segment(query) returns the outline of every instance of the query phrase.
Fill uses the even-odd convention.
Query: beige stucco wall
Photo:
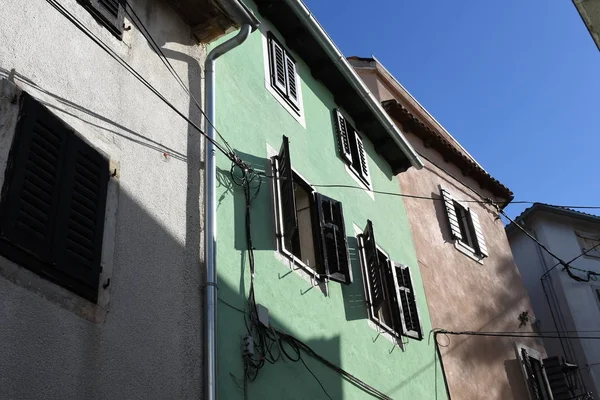
[[[424,157],[425,168],[421,170],[411,169],[399,175],[399,182],[403,193],[440,199],[430,200],[403,198],[410,222],[433,326],[451,331],[520,332],[532,332],[532,326],[519,327],[518,316],[523,310],[533,314],[531,304],[513,257],[502,223],[493,208],[476,203],[469,203],[479,217],[490,255],[480,264],[455,248],[440,192],[440,186],[450,191],[457,200],[482,200],[479,196],[465,187],[463,183],[479,191],[484,196],[492,198],[492,194],[480,188],[478,183],[467,177],[455,166],[444,161],[442,156],[433,150],[425,147],[420,139],[410,132],[403,131],[415,150]],[[442,358],[451,398],[463,400],[478,399],[529,399],[526,386],[515,351],[515,343],[520,343],[538,350],[546,357],[541,341],[512,338],[438,335]],[[406,100],[393,95],[393,89],[373,71],[358,69],[358,73],[376,96],[382,96],[381,101],[394,98],[404,104]]]

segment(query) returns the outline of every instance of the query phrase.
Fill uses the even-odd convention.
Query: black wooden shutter
[[[539,388],[532,364],[527,351],[523,348],[521,348],[521,356],[525,372],[526,382],[528,386],[533,399],[538,400],[542,400],[541,393],[541,389]]]
[[[317,224],[315,224],[317,229],[318,246],[322,264],[328,277],[332,280],[348,284],[352,283],[352,273],[349,258],[348,246],[344,223],[342,203],[315,192],[314,196]]]
[[[277,177],[279,182],[282,225],[284,238],[291,248],[292,241],[298,230],[298,223],[295,200],[295,194],[293,176],[293,172],[291,164],[289,145],[289,141],[287,137],[283,135],[283,140],[278,159],[278,172]]]
[[[82,4],[108,29],[116,36],[120,39],[122,38],[125,8],[125,0],[77,0]]]
[[[441,191],[447,216],[451,230],[452,237],[458,240],[462,240],[462,236],[461,231],[456,212],[454,204],[454,200],[452,196],[449,192],[443,189]]]
[[[345,119],[341,113],[337,108],[334,112],[334,116],[336,120],[336,130],[338,141],[338,146],[339,152],[342,158],[347,164],[352,165],[352,153],[350,143],[350,133]]]
[[[368,164],[368,162],[364,148],[364,145],[362,139],[358,133],[358,132],[354,131],[354,136],[356,141],[357,149],[359,160],[359,165],[356,166],[358,169],[361,176],[366,183],[370,185],[370,174]]]
[[[83,296],[95,301],[97,296],[98,284],[101,271],[101,255],[103,239],[106,200],[109,177],[109,170],[108,161],[97,151],[77,136],[73,135],[70,139],[68,151],[68,160],[63,178],[58,230],[55,238],[56,266],[66,274],[77,280],[72,284],[81,291]]]
[[[405,336],[420,340],[423,338],[416,300],[410,269],[408,266],[393,262],[390,262],[391,271],[392,273],[400,320],[397,325],[402,329],[398,333]]]
[[[23,257],[31,256],[44,264],[52,264],[52,243],[59,204],[60,182],[63,172],[63,165],[67,144],[67,129],[56,117],[29,95],[24,94],[19,120],[6,171],[6,179],[2,193],[2,205],[0,217],[0,238],[4,242],[20,249],[26,253],[14,253],[13,260],[18,263],[29,264]]]
[[[366,266],[365,264],[369,288],[371,306],[376,313],[381,307],[386,298],[385,294],[383,272],[379,259],[373,229],[372,222],[368,219],[366,228],[362,235],[362,242]]]
[[[297,70],[295,62],[286,51],[285,54],[286,76],[287,80],[287,92],[288,98],[292,104],[296,109],[299,109],[299,80],[297,74]]]
[[[272,86],[279,90],[282,94],[286,95],[287,93],[286,71],[285,56],[285,52],[283,48],[271,34],[269,36],[270,69]]]
[[[570,392],[568,380],[563,367],[565,364],[561,358],[554,356],[556,357],[550,357],[543,360],[543,364],[550,387],[554,400],[567,400],[572,398],[573,396]]]

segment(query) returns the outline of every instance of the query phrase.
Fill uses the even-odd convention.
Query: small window
[[[472,209],[455,200],[449,191],[442,189],[441,191],[452,236],[461,247],[466,249],[475,256],[479,258],[488,257],[488,252],[483,233],[478,216]]]
[[[76,0],[81,4],[92,14],[97,21],[108,29],[114,35],[120,40],[122,39],[123,27],[124,22],[125,0]]]
[[[292,109],[299,115],[301,110],[300,103],[300,82],[297,71],[296,61],[274,36],[270,31],[268,37],[269,70],[271,86]]]
[[[404,336],[421,340],[423,337],[414,288],[409,267],[392,261],[384,251],[376,245],[372,221],[367,221],[367,226],[362,234],[358,238],[365,289],[368,305],[368,311],[370,319],[387,332],[397,337]]]
[[[525,346],[517,345],[517,352],[524,378],[527,385],[531,400],[553,400],[552,393],[540,353]]]
[[[292,169],[290,155],[289,140],[284,135],[282,146],[279,155],[272,160],[275,173],[277,234],[280,250],[306,270],[319,278],[326,278],[348,284],[352,282],[352,276],[349,258],[347,238],[345,232],[342,203],[314,191],[311,186]]]
[[[24,94],[14,140],[10,152],[0,204],[0,255],[56,283],[93,302],[97,301],[99,279],[101,271],[101,256],[106,199],[109,176],[108,161],[98,152],[85,142],[56,116],[29,95]]]
[[[369,188],[371,187],[370,173],[363,141],[360,135],[342,114],[338,109],[334,110],[336,125],[336,129],[338,141],[338,148],[340,156],[356,176]]]
[[[587,253],[584,255],[591,257],[600,258],[600,234],[596,234],[578,231],[575,231],[576,236],[582,252]]]

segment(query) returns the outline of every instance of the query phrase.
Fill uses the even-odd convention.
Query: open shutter
[[[285,52],[281,45],[272,37],[270,37],[271,74],[271,78],[272,84],[284,94],[287,94],[286,71]]]
[[[526,382],[532,397],[535,400],[542,400],[541,390],[540,390],[528,352],[523,348],[521,348],[521,357],[523,365],[524,373]]]
[[[454,204],[454,200],[452,196],[449,192],[443,189],[441,191],[444,202],[446,213],[449,223],[451,229],[451,233],[453,238],[459,240],[463,240]]]
[[[397,302],[396,302],[399,312],[400,320],[398,325],[401,326],[401,331],[397,333],[405,336],[420,340],[423,338],[416,300],[410,270],[408,266],[400,264],[394,262],[390,262],[391,269]]]
[[[365,264],[368,283],[368,289],[371,305],[376,313],[380,308],[386,298],[385,296],[383,272],[379,259],[373,229],[372,222],[368,219],[366,228],[362,235],[362,243],[365,259]]]
[[[347,124],[345,119],[338,109],[334,110],[336,122],[336,129],[338,140],[338,146],[340,154],[344,161],[348,164],[352,165],[352,157],[350,143],[350,136]]]
[[[318,222],[317,226],[319,247],[322,263],[329,278],[339,282],[348,284],[352,283],[352,273],[349,258],[348,245],[345,232],[342,203],[315,192],[314,197],[316,214]]]
[[[370,182],[370,174],[366,154],[364,149],[364,145],[362,139],[358,133],[358,132],[354,131],[354,135],[355,137],[360,164],[359,166],[361,176],[366,182],[368,185]]]
[[[570,393],[569,384],[565,371],[565,362],[559,357],[555,357],[544,358],[543,363],[544,367],[549,384],[554,400],[568,400],[573,398],[573,394]],[[577,367],[573,366],[576,371]]]
[[[0,211],[0,237],[3,241],[24,251],[46,265],[52,265],[52,242],[59,202],[60,186],[67,143],[68,128],[54,115],[29,95],[24,94],[19,121],[7,167],[6,178],[2,194],[2,207]]]
[[[484,257],[488,257],[488,252],[484,237],[478,216],[472,209],[469,209],[469,215],[470,213],[471,220],[476,237],[476,249],[480,255]]]
[[[97,299],[98,283],[101,271],[101,256],[103,237],[106,201],[109,173],[108,161],[98,152],[76,135],[72,135],[69,142],[67,163],[63,180],[58,229],[54,244],[56,267],[75,280],[76,290],[80,291],[81,295],[93,301]]]
[[[289,141],[287,137],[283,135],[283,142],[278,157],[278,165],[277,176],[279,184],[282,226],[283,230],[284,239],[289,246],[288,248],[292,248],[292,241],[298,230],[298,222],[296,210],[295,196],[293,174],[291,163],[289,145]]]
[[[299,110],[299,80],[297,75],[296,64],[295,62],[286,52],[285,55],[286,72],[287,82],[287,90],[288,98],[292,104]]]

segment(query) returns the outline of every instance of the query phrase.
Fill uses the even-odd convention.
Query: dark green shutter
[[[336,109],[334,112],[334,117],[336,121],[336,130],[338,141],[338,147],[339,153],[342,158],[348,165],[352,165],[352,154],[350,142],[351,139],[348,125],[345,118],[343,116],[340,111]]]
[[[399,329],[396,333],[419,340],[423,338],[414,289],[410,269],[408,266],[393,262],[390,262],[390,268],[392,272],[396,307],[398,311],[396,315],[401,318],[395,323]]]
[[[115,35],[120,39],[122,38],[125,8],[125,0],[76,0],[80,3],[101,23]]]
[[[280,195],[281,211],[282,224],[284,239],[288,245],[288,248],[291,249],[294,238],[297,234],[298,230],[298,223],[295,199],[293,172],[291,165],[289,142],[288,137],[284,136],[278,159],[278,175]]]
[[[380,309],[383,303],[386,298],[385,294],[383,272],[379,259],[375,240],[372,222],[368,219],[367,225],[362,235],[362,243],[365,259],[365,263],[366,271],[370,294],[370,299],[371,305],[376,313]]]
[[[98,152],[74,134],[69,142],[68,159],[62,186],[61,206],[59,218],[58,234],[55,241],[57,267],[80,283],[83,290],[90,294],[85,296],[96,298],[98,282],[101,271],[101,255],[103,239],[106,200],[109,177],[109,170],[108,161]]]
[[[533,399],[538,400],[542,400],[541,394],[541,390],[538,384],[530,358],[526,350],[522,347],[521,352],[522,361],[524,366],[527,384]]]
[[[332,280],[348,284],[352,283],[352,275],[349,257],[347,238],[345,232],[342,203],[317,193],[314,194],[316,216],[317,240],[321,261],[327,275]]]
[[[29,95],[24,93],[18,123],[5,175],[6,179],[2,193],[2,206],[0,220],[0,237],[5,242],[23,251],[16,254],[18,263],[25,263],[24,258],[32,257],[45,264],[52,264],[53,239],[57,212],[59,204],[60,181],[62,177],[67,144],[67,129],[56,117]]]
[[[567,400],[572,398],[573,396],[570,391],[569,384],[565,371],[565,362],[559,357],[550,357],[543,360],[543,364],[553,397],[554,400]],[[571,367],[576,370],[576,365]]]

